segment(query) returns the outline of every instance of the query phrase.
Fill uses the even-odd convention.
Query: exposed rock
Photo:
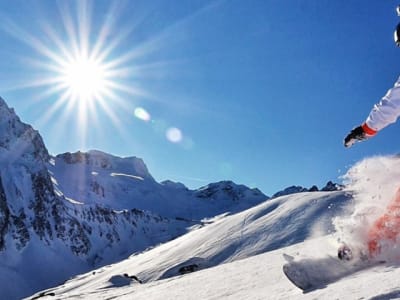
[[[331,182],[333,181],[328,181],[325,187],[322,188],[321,191],[336,191],[341,189],[342,187],[338,184]]]
[[[291,186],[289,187],[288,187],[283,190],[276,193],[271,197],[274,198],[287,195],[293,194],[295,193],[306,192],[309,190],[305,188],[300,186]]]

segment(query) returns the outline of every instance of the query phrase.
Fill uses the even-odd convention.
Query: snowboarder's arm
[[[395,84],[394,87],[389,90],[386,95],[382,98],[380,102],[375,105],[365,122],[368,127],[375,131],[379,131],[390,124],[396,122],[396,121],[400,115],[400,77]]]
[[[351,147],[355,142],[364,140],[373,136],[379,131],[397,120],[400,115],[400,76],[393,88],[391,88],[381,100],[380,102],[376,104],[363,124],[353,129],[346,137],[344,141],[345,147]]]

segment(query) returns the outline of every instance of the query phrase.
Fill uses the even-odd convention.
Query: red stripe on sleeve
[[[368,135],[372,136],[376,134],[377,132],[377,131],[371,128],[370,128],[365,122],[362,126],[363,131]]]

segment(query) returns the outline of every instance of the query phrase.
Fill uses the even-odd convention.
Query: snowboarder
[[[350,147],[356,142],[365,140],[374,136],[381,130],[390,124],[394,123],[400,116],[400,76],[392,87],[380,101],[375,105],[365,121],[360,125],[352,129],[350,133],[344,138],[344,147]],[[400,188],[386,210],[386,213],[376,220],[368,232],[368,253],[371,258],[375,257],[381,252],[380,241],[385,240],[389,240],[394,241],[400,233]],[[353,256],[350,248],[343,244],[338,250],[338,257],[341,259],[350,260]],[[400,47],[400,24],[399,22],[394,33],[394,40],[396,45]],[[398,16],[400,16],[400,4],[396,9]],[[389,226],[386,224],[391,224],[396,226]]]
[[[355,142],[365,140],[374,136],[381,130],[390,124],[395,122],[400,116],[400,76],[394,85],[381,100],[380,102],[375,105],[365,121],[360,126],[356,127],[344,138],[344,147],[351,147]],[[386,210],[386,213],[376,220],[368,232],[368,256],[371,258],[375,257],[381,252],[380,242],[386,240],[394,241],[400,234],[400,188]],[[350,260],[353,256],[350,248],[343,244],[338,250],[338,257],[343,260]],[[386,224],[396,224],[396,226],[389,226]]]
[[[374,136],[381,130],[390,124],[395,122],[400,116],[400,77],[394,85],[381,100],[380,102],[376,104],[365,121],[360,126],[356,127],[345,137],[344,142],[345,147],[351,147],[355,142],[365,140]],[[386,213],[376,220],[369,230],[367,243],[368,247],[368,253],[371,258],[376,257],[380,252],[380,241],[386,240],[390,240],[394,241],[399,234],[400,236],[400,189],[386,210]],[[343,244],[338,251],[338,257],[343,260],[349,260],[353,257],[350,248]],[[386,224],[397,224],[396,229],[392,226],[386,226]]]

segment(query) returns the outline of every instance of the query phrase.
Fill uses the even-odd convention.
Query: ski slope
[[[354,274],[320,289],[305,294],[288,281],[281,270],[285,261],[283,253],[296,256],[296,258],[311,256],[323,257],[327,253],[336,253],[336,242],[328,237],[313,239],[291,246],[211,268],[188,274],[142,284],[126,279],[120,275],[133,270],[129,266],[129,261],[124,262],[98,270],[95,274],[91,273],[80,276],[56,289],[48,290],[47,293],[55,293],[58,299],[135,299],[139,300],[194,299],[247,299],[251,300],[262,299],[394,299],[400,298],[400,289],[398,285],[398,279],[400,275],[400,269],[393,265],[383,265]]]
[[[347,190],[335,192],[299,193],[268,200],[259,205],[237,214],[223,217],[213,223],[192,231],[174,240],[145,252],[132,256],[125,260],[76,277],[55,288],[37,294],[31,297],[52,295],[59,299],[163,299],[307,299],[400,299],[399,279],[400,274],[399,261],[400,248],[397,243],[393,244],[382,253],[386,263],[339,277],[325,285],[306,293],[294,286],[283,274],[282,267],[290,256],[297,260],[327,261],[336,255],[339,241],[344,240],[354,243],[362,243],[363,234],[372,220],[390,201],[391,193],[396,190],[400,181],[400,157],[391,157],[377,157],[363,160],[350,169],[346,176]],[[196,272],[182,275],[179,271],[183,266],[197,265]],[[327,277],[337,277],[333,268],[325,273]]]
[[[269,200],[257,206],[237,214],[223,217],[213,223],[194,230],[174,240],[148,251],[132,256],[128,259],[121,262],[77,277],[52,291],[61,299],[80,297],[87,299],[102,298],[101,293],[106,293],[103,298],[117,297],[134,293],[136,298],[137,289],[141,290],[145,299],[156,299],[156,296],[147,294],[144,287],[153,287],[167,283],[173,283],[186,278],[181,276],[179,271],[182,267],[195,264],[201,272],[195,273],[188,276],[199,276],[205,273],[208,277],[214,268],[219,265],[222,273],[216,276],[225,276],[225,268],[229,268],[233,262],[243,264],[249,257],[252,266],[248,267],[259,269],[258,260],[264,261],[261,265],[264,270],[263,281],[279,273],[283,263],[282,250],[275,252],[268,252],[334,231],[331,219],[342,212],[349,200],[346,192],[309,192],[290,195]],[[142,281],[142,285],[131,279],[122,276],[125,274],[133,275]],[[211,295],[204,298],[200,294],[192,299],[213,299]],[[110,290],[115,290],[116,295],[109,294]],[[254,277],[254,273],[250,272],[248,276]],[[257,254],[266,252],[266,256]],[[243,279],[232,279],[236,282]],[[238,272],[242,272],[240,266]],[[240,278],[247,275],[242,274]],[[272,266],[272,262],[277,265]]]

